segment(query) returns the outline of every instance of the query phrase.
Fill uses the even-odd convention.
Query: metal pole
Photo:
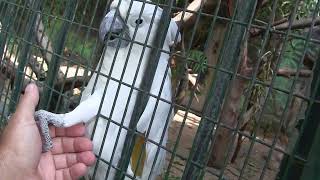
[[[46,81],[47,87],[44,91],[43,95],[40,102],[40,108],[47,109],[49,104],[48,99],[49,99],[51,94],[54,87],[53,86],[56,79],[56,74],[57,76],[60,66],[60,59],[63,53],[64,46],[67,38],[67,36],[70,26],[75,14],[78,1],[76,0],[68,0],[67,2],[65,11],[63,16],[65,20],[64,20],[61,28],[57,38],[55,42],[53,50],[54,50],[52,58],[49,65],[48,66],[47,79]]]
[[[31,43],[34,37],[34,30],[36,21],[36,17],[40,7],[42,0],[32,0],[34,1],[30,1],[30,18],[23,38],[25,42],[22,48],[19,58],[19,64],[17,69],[15,81],[14,86],[15,87],[13,91],[12,98],[12,99],[9,106],[9,112],[14,112],[15,110],[16,102],[18,101],[20,93],[22,88],[24,77],[24,69],[26,66],[28,62],[28,54],[30,53],[31,47]]]
[[[139,88],[140,90],[138,93],[135,104],[131,119],[128,128],[134,131],[128,131],[124,144],[126,144],[126,148],[123,148],[121,155],[121,158],[118,164],[120,171],[117,171],[115,179],[124,179],[126,174],[122,173],[126,171],[130,162],[130,158],[135,144],[136,130],[137,124],[146,106],[149,99],[149,94],[145,93],[150,91],[158,64],[161,53],[160,49],[161,50],[165,41],[166,36],[171,19],[170,13],[173,5],[173,0],[167,0],[168,6],[164,7],[160,22],[164,22],[159,24],[156,34],[160,35],[152,40],[152,48],[148,59],[149,59],[148,63],[146,67],[149,67],[144,70],[144,75],[141,84]]]
[[[216,123],[214,123],[209,121],[216,120],[223,102],[225,94],[227,90],[229,84],[232,77],[228,74],[218,70],[217,69],[215,77],[211,85],[206,104],[203,111],[201,121],[199,125],[198,131],[194,141],[190,155],[183,175],[183,179],[197,179],[201,177],[201,169],[206,165],[205,162],[206,158],[209,154],[209,150],[212,134]],[[246,25],[237,24],[233,21],[230,26],[230,34],[226,37],[223,49],[228,51],[220,56],[220,66],[227,71],[235,72],[236,65],[239,59],[240,49],[241,44],[244,39],[246,31]],[[244,24],[248,24],[252,15],[255,10],[256,4],[256,0],[243,0],[239,2],[238,10],[236,12],[234,20],[240,22]],[[202,167],[197,167],[200,165]]]
[[[14,13],[15,9],[13,5],[9,4],[7,4],[8,8],[6,12],[5,13],[3,22],[1,18],[1,25],[0,42],[0,54],[2,57],[6,56],[2,53],[4,53],[5,45],[6,47],[7,33],[8,33],[11,26],[13,22],[12,20],[14,16]],[[5,5],[2,1],[2,6],[6,6]],[[13,3],[16,3],[16,1],[14,0]]]
[[[277,179],[289,180],[290,179],[308,179],[319,179],[319,166],[317,167],[318,154],[315,150],[319,149],[319,135],[317,136],[319,133],[319,114],[320,104],[314,101],[320,99],[320,64],[318,59],[315,66],[311,88],[312,93],[311,101],[309,104],[308,110],[306,112],[306,119],[304,119],[302,127],[300,130],[300,136],[297,141],[294,150],[290,156],[285,155],[282,161]],[[305,171],[310,173],[304,173],[303,177],[301,177],[304,169]],[[311,163],[311,165],[307,165],[307,163]]]

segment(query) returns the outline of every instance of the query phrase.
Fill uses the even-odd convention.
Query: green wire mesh
[[[164,10],[162,17],[163,23],[158,30],[159,38],[154,41],[152,47],[154,51],[150,62],[156,62],[160,53],[170,53],[160,49],[164,40],[161,35],[165,33],[171,16],[180,27],[182,42],[173,47],[170,54],[170,65],[172,73],[172,89],[174,96],[170,104],[175,113],[174,119],[169,123],[169,115],[164,115],[164,122],[169,128],[169,138],[166,146],[152,142],[160,148],[166,150],[167,156],[163,174],[158,179],[317,179],[320,172],[317,165],[317,156],[318,122],[316,118],[316,109],[319,105],[319,78],[320,33],[319,2],[315,0],[219,0],[215,1],[203,0],[154,0],[150,1],[136,0],[158,6]],[[0,71],[0,129],[5,127],[8,115],[13,112],[25,85],[31,81],[37,83],[41,92],[41,100],[38,108],[58,113],[65,113],[75,108],[80,100],[81,94],[92,74],[98,66],[97,74],[101,75],[98,62],[106,47],[98,41],[98,30],[100,22],[110,7],[111,0],[27,0],[0,0],[0,52],[1,56]],[[129,132],[125,141],[128,145],[122,152],[121,163],[117,166],[109,166],[106,176],[112,168],[118,170],[116,179],[133,178],[126,173],[135,140],[139,135],[136,131],[137,121],[143,108],[149,97],[158,98],[158,101],[165,101],[155,95],[148,93],[154,74],[151,67],[144,77],[145,86],[137,88],[129,85],[132,89],[138,90],[141,96],[136,103],[136,116],[127,128],[122,124],[116,124]],[[97,162],[94,168],[94,177],[100,163],[111,164],[102,158],[101,151],[97,154]],[[110,118],[102,116],[100,107],[97,117],[108,119],[109,123],[116,123]],[[142,162],[142,151],[138,159]],[[131,44],[138,43],[130,40]],[[104,136],[103,142],[107,141]]]

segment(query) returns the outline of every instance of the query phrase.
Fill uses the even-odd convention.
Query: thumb
[[[34,119],[34,112],[39,99],[38,87],[34,84],[29,84],[26,88],[23,96],[21,96],[20,100],[15,112],[10,119],[7,126],[4,130],[3,134],[1,137],[1,144],[5,152],[9,152],[5,155],[8,157],[7,163],[8,162],[15,165],[16,169],[21,170],[18,174],[22,174],[26,171],[32,170],[36,168],[39,162],[41,151],[41,137],[38,128]],[[30,172],[36,172],[35,170]]]
[[[31,83],[32,84],[27,85],[26,90],[25,88],[24,94],[20,99],[19,103],[16,110],[15,114],[14,115],[18,118],[14,118],[18,120],[20,119],[22,120],[26,120],[30,121],[30,120],[34,121],[34,115],[35,109],[38,103],[39,99],[39,92],[37,87],[35,84]]]

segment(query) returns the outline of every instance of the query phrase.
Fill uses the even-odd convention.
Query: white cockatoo
[[[47,122],[62,127],[69,127],[82,122],[86,123],[89,136],[93,133],[93,138],[94,152],[98,155],[101,150],[101,158],[109,163],[99,161],[95,175],[95,179],[113,179],[116,172],[115,167],[118,165],[124,145],[127,130],[118,126],[123,122],[123,126],[128,127],[131,118],[138,92],[136,89],[140,86],[146,66],[148,62],[152,44],[152,40],[158,36],[156,32],[161,19],[162,9],[154,5],[133,0],[114,0],[110,6],[110,10],[104,17],[100,26],[99,33],[100,39],[104,41],[107,37],[111,37],[106,42],[106,49],[103,54],[100,61],[87,86],[83,92],[80,104],[71,112],[64,114],[56,114],[41,110],[35,113],[36,119],[38,119],[42,128],[45,139],[48,143],[50,138],[46,132]],[[163,48],[167,52],[162,52],[159,61],[151,88],[150,93],[155,96],[150,96],[146,106],[138,122],[137,127],[140,137],[136,142],[134,150],[140,152],[132,152],[130,163],[126,173],[133,176],[135,171],[137,179],[154,179],[161,174],[165,160],[165,150],[158,146],[166,146],[168,129],[165,129],[166,120],[172,120],[173,114],[170,102],[172,101],[171,77],[170,68],[167,68],[169,59],[170,46],[176,41],[180,41],[180,35],[178,31],[178,27],[175,22],[171,20]],[[93,132],[95,120],[97,120],[97,126]],[[142,157],[138,166],[136,160]],[[111,165],[108,175],[106,174],[110,163]],[[100,73],[98,73],[99,66],[101,66]],[[150,129],[148,136],[146,137],[149,127]],[[135,41],[135,42],[126,41],[125,39]],[[93,167],[89,176],[92,176]],[[102,143],[105,135],[105,140],[103,145]],[[109,128],[106,127],[109,121]],[[161,99],[154,97],[159,96]],[[160,84],[164,84],[162,88]],[[132,93],[130,97],[130,90]],[[134,84],[135,75],[136,79]]]

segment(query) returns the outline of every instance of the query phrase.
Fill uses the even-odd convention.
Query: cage
[[[319,73],[320,33],[319,2],[315,0],[166,0],[33,0],[1,0],[0,5],[0,52],[1,56],[0,91],[0,129],[5,128],[9,114],[13,113],[24,87],[32,81],[38,85],[41,96],[38,108],[59,115],[74,114],[65,120],[87,118],[97,160],[87,178],[98,179],[318,179],[319,175],[317,157],[319,136],[317,114],[320,104]]]

